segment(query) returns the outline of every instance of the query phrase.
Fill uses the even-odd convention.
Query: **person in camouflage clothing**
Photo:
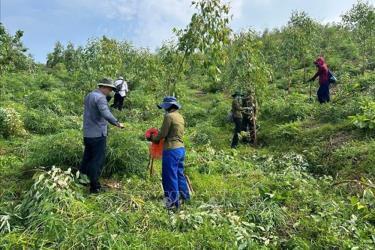
[[[236,92],[236,93],[232,95],[233,99],[232,106],[232,114],[234,125],[235,123],[234,134],[232,140],[231,146],[232,148],[236,148],[238,146],[239,140],[239,134],[241,133],[242,127],[242,120],[243,118],[242,113],[243,111],[241,103],[241,94],[238,92]]]
[[[242,101],[242,110],[243,108],[242,115],[242,131],[246,132],[248,136],[245,137],[244,140],[245,143],[250,143],[255,144],[256,142],[256,105],[257,107],[256,102],[254,97],[251,91],[245,96]]]

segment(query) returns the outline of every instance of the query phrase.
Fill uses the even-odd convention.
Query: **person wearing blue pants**
[[[182,107],[177,101],[175,97],[168,96],[164,98],[163,102],[157,107],[160,109],[164,109],[166,113],[165,114],[162,126],[157,136],[151,136],[150,140],[157,143],[164,139],[164,144],[162,162],[162,182],[166,203],[166,207],[169,209],[179,208],[180,204],[180,199],[185,200],[185,201],[190,199],[189,189],[186,178],[184,174],[184,167],[185,149],[183,139],[185,123],[183,117],[178,111]]]
[[[329,70],[324,58],[323,57],[319,57],[314,63],[318,70],[316,74],[307,82],[311,82],[316,80],[315,79],[319,77],[319,82],[320,86],[317,92],[318,100],[321,104],[325,103],[330,102],[330,83]]]

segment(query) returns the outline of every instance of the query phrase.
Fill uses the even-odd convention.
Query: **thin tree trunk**
[[[291,76],[291,68],[289,67],[288,82],[288,96],[291,92],[291,84],[292,83]]]
[[[257,146],[257,122],[256,124],[257,118],[256,114],[258,107],[257,108],[257,103],[255,100],[255,110],[253,111],[253,115],[252,119],[253,125],[252,123],[253,127],[253,145],[256,146]]]
[[[362,75],[366,74],[365,73],[366,64],[366,60],[365,53],[363,53],[363,55],[362,62],[363,60],[362,64],[363,62],[362,69]]]
[[[307,75],[306,68],[306,62],[305,58],[303,58],[303,62],[304,72],[304,83],[306,83],[306,73]]]
[[[184,55],[179,65],[178,71],[177,73],[178,75],[183,68],[183,65],[185,61],[187,54],[187,48],[184,52]],[[176,94],[176,88],[177,80],[175,79],[173,83],[173,90],[171,94],[174,96],[176,96],[177,92]]]
[[[365,40],[363,40],[362,49],[362,75],[366,74],[365,73],[366,65],[366,44]]]

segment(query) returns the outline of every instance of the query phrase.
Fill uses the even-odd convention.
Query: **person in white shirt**
[[[110,106],[117,109],[121,111],[123,107],[124,100],[128,92],[129,92],[127,83],[121,75],[114,83],[114,84],[116,87],[114,98],[114,103]]]

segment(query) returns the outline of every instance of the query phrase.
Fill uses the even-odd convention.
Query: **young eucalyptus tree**
[[[235,90],[239,90],[244,93],[248,92],[252,92],[257,100],[257,102],[261,104],[263,100],[268,94],[267,89],[269,83],[271,79],[271,74],[269,66],[265,62],[265,58],[261,52],[262,42],[259,40],[254,32],[250,31],[248,32],[243,32],[235,36],[230,47],[231,53],[228,62],[227,74],[228,76],[228,89],[232,91]]]
[[[161,59],[166,81],[167,82],[166,87],[166,91],[168,94],[172,94],[175,90],[175,84],[177,80],[182,78],[182,72],[184,72],[184,64],[181,60],[181,56],[178,52],[177,47],[178,46],[171,42],[163,44],[163,45],[158,52],[158,54]]]
[[[293,30],[292,28],[288,26],[283,31],[283,40],[282,44],[280,48],[282,52],[282,56],[284,59],[280,66],[284,71],[287,77],[288,84],[287,87],[288,93],[290,93],[291,89],[292,82],[293,66],[295,63],[296,54],[295,52],[296,42],[293,36]]]
[[[9,34],[6,29],[4,25],[0,22],[0,75],[5,72],[11,71],[22,70],[31,70],[34,64],[30,56],[26,55],[27,50],[22,43],[23,31],[19,30],[13,35]]]
[[[361,55],[362,65],[362,73],[364,74],[366,69],[369,65],[369,60],[374,59],[375,41],[375,7],[368,2],[366,2],[359,0],[356,5],[354,5],[352,9],[342,16],[343,22],[345,27],[352,31],[353,37],[359,45]],[[370,63],[374,64],[374,60]],[[374,68],[375,64],[371,66]]]
[[[64,63],[64,51],[65,49],[62,43],[58,41],[58,42],[55,43],[55,46],[52,52],[47,55],[47,61],[46,66],[50,68],[52,68],[56,66],[56,65],[60,63]]]
[[[288,24],[284,29],[283,43],[281,47],[285,54],[286,71],[288,76],[288,94],[290,92],[292,81],[293,68],[298,68],[298,66],[303,68],[303,82],[307,82],[307,62],[312,60],[312,55],[317,54],[318,46],[315,46],[317,25],[315,21],[304,12],[293,12]]]
[[[292,28],[292,35],[295,40],[295,52],[298,59],[301,63],[303,67],[304,73],[304,83],[307,79],[306,72],[307,62],[312,60],[311,56],[316,54],[318,48],[314,45],[314,41],[316,41],[316,31],[317,25],[315,21],[305,12],[294,12],[289,22]]]
[[[182,71],[184,62],[187,58],[195,53],[203,54],[202,64],[211,80],[216,84],[220,79],[221,70],[226,61],[225,48],[229,43],[229,39],[231,31],[229,24],[231,18],[229,14],[229,5],[219,0],[201,0],[197,1],[193,1],[192,4],[197,11],[193,15],[189,24],[184,30],[174,30],[178,38],[178,51],[184,53],[179,63],[179,67]]]
[[[265,62],[265,58],[261,52],[262,43],[254,32],[250,31],[248,32],[243,32],[235,36],[229,50],[231,51],[227,69],[227,88],[233,91],[235,90],[240,91],[248,96],[252,96],[251,100],[255,106],[255,110],[251,111],[253,131],[250,136],[255,146],[257,143],[257,124],[256,126],[257,115],[260,109],[258,104],[262,105],[262,102],[268,93],[268,85],[271,80],[271,74],[269,68]]]

